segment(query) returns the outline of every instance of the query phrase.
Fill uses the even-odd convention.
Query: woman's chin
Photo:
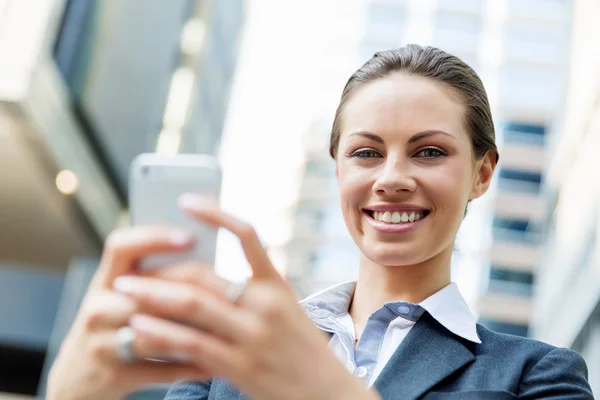
[[[390,246],[390,244],[384,244],[384,246],[376,246],[372,247],[366,251],[363,248],[363,254],[370,260],[378,265],[391,266],[402,266],[419,264],[427,259],[427,253],[420,251],[414,247],[410,248],[398,248],[398,246]],[[384,247],[379,249],[376,247]]]

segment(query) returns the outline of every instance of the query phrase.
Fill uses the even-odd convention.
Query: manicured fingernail
[[[113,287],[116,291],[124,293],[136,293],[139,289],[139,283],[137,279],[132,277],[123,276],[115,279],[113,283]]]
[[[203,208],[209,204],[207,200],[201,196],[197,194],[191,193],[185,193],[179,196],[178,203],[180,207],[185,208],[192,209]]]
[[[141,315],[135,315],[130,318],[129,323],[130,326],[137,331],[149,333],[156,332],[157,328],[156,324],[149,318],[145,316]]]
[[[172,244],[178,246],[182,246],[190,244],[194,239],[194,237],[190,234],[184,231],[177,231],[171,235],[169,239]]]

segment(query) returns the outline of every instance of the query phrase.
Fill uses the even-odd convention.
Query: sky
[[[224,174],[221,203],[224,209],[252,224],[267,247],[279,246],[285,243],[291,235],[293,213],[304,163],[303,135],[308,131],[314,119],[325,108],[333,109],[338,98],[322,91],[323,70],[331,69],[330,43],[340,36],[340,30],[335,27],[343,24],[343,37],[354,34],[358,37],[360,26],[348,26],[349,18],[338,18],[340,9],[347,15],[359,5],[360,1],[278,1],[254,0],[248,2],[248,11],[244,39],[241,46],[237,73],[232,89],[231,102],[219,155]],[[222,275],[234,280],[242,279],[248,272],[247,265],[235,238],[224,233],[219,239],[216,268]],[[334,86],[339,97],[346,78],[357,65],[350,65]],[[278,268],[285,271],[285,261],[274,252],[273,257]],[[352,44],[350,51],[356,50]]]

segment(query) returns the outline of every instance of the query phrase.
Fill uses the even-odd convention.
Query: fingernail
[[[187,232],[183,231],[177,231],[171,235],[169,239],[169,240],[173,245],[180,246],[187,245],[191,243],[194,239],[192,235]]]
[[[193,209],[202,208],[209,204],[209,202],[201,196],[197,194],[191,193],[185,193],[180,195],[178,201],[179,206],[183,208],[191,208]]]
[[[122,276],[115,279],[113,283],[113,287],[116,291],[124,293],[136,293],[139,289],[139,283],[137,279],[132,277]]]

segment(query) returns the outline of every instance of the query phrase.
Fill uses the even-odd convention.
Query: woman
[[[209,268],[192,263],[174,266],[143,276],[133,274],[135,261],[150,253],[185,250],[194,241],[184,232],[162,227],[132,228],[113,234],[107,242],[101,266],[51,372],[48,394],[51,399],[118,399],[142,384],[188,380],[172,387],[167,399],[238,399],[245,395],[255,399],[540,399],[592,399],[585,363],[577,353],[529,339],[495,333],[477,324],[450,276],[450,264],[455,238],[469,202],[487,192],[498,159],[492,118],[484,87],[474,71],[457,58],[435,48],[413,45],[377,54],[351,77],[343,92],[332,130],[330,152],[335,161],[343,215],[348,229],[360,252],[359,281],[335,286],[297,304],[291,290],[275,271],[252,228],[192,194],[181,197],[181,206],[188,214],[238,235],[254,274],[246,286],[233,285],[217,277]],[[170,357],[186,362],[167,364],[140,360]]]

